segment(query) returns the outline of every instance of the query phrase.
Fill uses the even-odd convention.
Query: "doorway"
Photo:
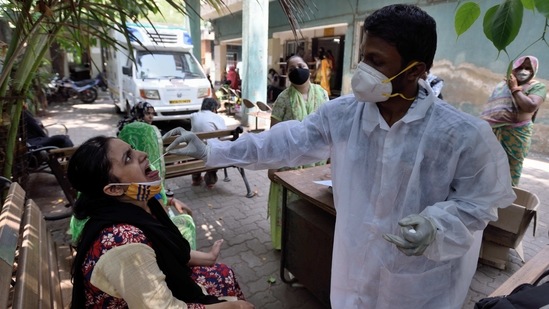
[[[334,60],[332,64],[332,72],[330,80],[330,88],[332,95],[336,97],[341,95],[342,80],[343,72],[343,61],[345,41],[345,36],[343,35],[341,36],[326,37],[314,38],[312,40],[312,49],[313,57],[316,57],[320,48],[322,47],[326,53],[331,52],[333,56]]]

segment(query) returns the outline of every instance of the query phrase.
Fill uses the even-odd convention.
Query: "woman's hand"
[[[242,300],[239,300],[231,303],[235,305],[233,308],[238,309],[254,309],[255,307],[254,305],[246,301]]]
[[[516,78],[512,72],[506,80],[509,88],[510,89],[514,89],[512,88],[518,87],[518,82]]]
[[[170,206],[174,206],[179,213],[183,214],[187,214],[191,216],[192,216],[192,211],[186,204],[179,200],[175,198],[170,198],[168,204]]]

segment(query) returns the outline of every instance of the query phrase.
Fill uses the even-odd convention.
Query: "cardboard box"
[[[505,269],[505,263],[508,258],[509,248],[515,249],[519,256],[524,262],[524,257],[522,245],[522,240],[527,228],[534,217],[534,235],[535,233],[537,208],[540,203],[539,198],[534,194],[523,189],[513,188],[517,197],[513,204],[505,208],[498,209],[498,220],[490,222],[484,231],[483,237],[483,241],[480,254],[480,261],[485,264],[501,269]]]
[[[540,203],[539,199],[536,195],[523,189],[513,188],[517,197],[513,204],[505,208],[498,209],[498,221],[490,221],[484,232],[484,239],[509,248],[517,248],[521,241],[532,219],[536,216],[537,210],[536,210]],[[534,226],[537,224],[534,221]]]
[[[481,263],[487,265],[503,270],[506,268],[506,265],[510,248],[502,246],[498,244],[493,243],[489,241],[483,240],[480,251],[479,260]]]

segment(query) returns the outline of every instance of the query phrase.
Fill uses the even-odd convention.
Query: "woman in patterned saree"
[[[288,68],[288,75],[291,85],[280,94],[274,103],[271,115],[271,126],[283,121],[294,120],[302,121],[306,116],[315,111],[320,105],[329,100],[327,92],[319,85],[310,82],[310,73],[307,65],[300,56],[292,56],[287,60]],[[271,226],[271,237],[274,249],[280,250],[281,246],[281,224],[282,186],[271,181],[268,204],[268,214],[270,218]],[[273,181],[272,177],[275,171],[287,170],[290,168],[284,168],[277,170],[269,170],[269,178]],[[288,193],[288,199],[292,200],[297,197]],[[314,164],[319,165],[325,164],[325,161]],[[296,167],[294,168],[303,168],[315,165]]]
[[[531,56],[523,56],[513,62],[512,71],[508,78],[497,85],[487,103],[481,117],[490,123],[494,133],[507,153],[513,186],[518,186],[524,160],[527,155],[531,144],[531,139],[533,132],[533,124],[537,112],[546,95],[546,85],[534,79],[539,67],[538,58]]]

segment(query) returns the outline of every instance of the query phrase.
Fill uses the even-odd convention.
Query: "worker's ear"
[[[425,76],[427,71],[426,68],[426,64],[423,62],[419,62],[407,71],[407,79],[412,80],[417,80],[424,77],[424,74]]]
[[[103,192],[107,195],[115,197],[121,196],[124,194],[125,190],[124,186],[120,185],[113,184],[109,184],[104,187]]]

